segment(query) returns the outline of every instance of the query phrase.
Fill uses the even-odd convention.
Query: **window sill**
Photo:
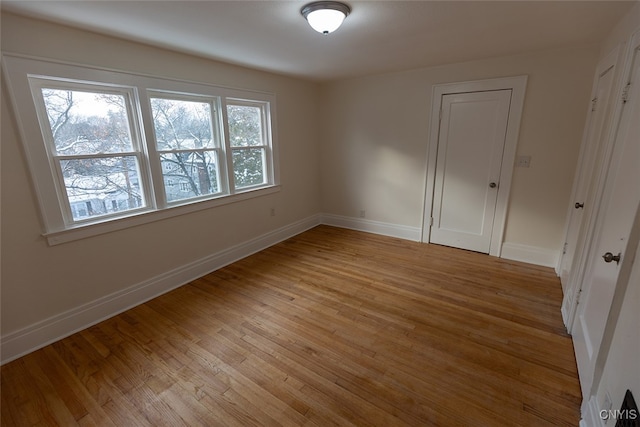
[[[280,184],[267,187],[262,187],[251,190],[246,190],[240,193],[194,203],[166,208],[161,210],[147,211],[134,214],[130,216],[117,219],[111,219],[96,223],[78,225],[63,230],[47,232],[43,234],[50,246],[52,246],[138,226],[170,218],[217,207],[253,198],[275,193],[281,190]]]

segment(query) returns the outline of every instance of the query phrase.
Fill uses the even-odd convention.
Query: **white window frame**
[[[223,113],[226,133],[229,134],[227,114],[228,114],[227,106],[246,106],[259,108],[261,112],[261,116],[263,144],[243,147],[235,147],[230,145],[230,138],[225,138],[227,154],[227,163],[229,166],[228,177],[232,191],[237,192],[251,191],[253,189],[263,186],[267,183],[272,181],[274,173],[273,168],[273,158],[271,136],[272,132],[271,128],[270,111],[271,110],[269,102],[243,99],[239,99],[228,97],[223,101]],[[233,152],[237,150],[246,150],[249,149],[263,149],[264,153],[263,157],[264,173],[265,174],[263,183],[250,186],[240,187],[236,187],[234,171],[233,156]]]
[[[150,190],[151,186],[147,178],[149,174],[145,172],[148,168],[147,156],[145,152],[145,144],[140,130],[139,119],[135,113],[136,89],[132,87],[81,81],[69,81],[38,76],[30,76],[29,81],[44,145],[48,157],[61,215],[66,228],[82,224],[102,221],[152,210],[154,205]],[[80,91],[121,95],[126,100],[127,116],[132,146],[132,150],[128,152],[98,154],[62,155],[57,154],[53,136],[42,96],[42,89],[55,89]],[[143,204],[140,208],[127,210],[122,213],[115,213],[81,219],[73,219],[72,204],[67,192],[59,162],[64,160],[114,157],[119,156],[128,156],[136,158],[140,172],[141,189],[144,197]]]
[[[50,245],[58,244],[127,228],[280,191],[275,121],[275,95],[271,93],[227,88],[209,84],[179,80],[8,54],[4,54],[2,62],[24,149],[40,209],[43,228],[42,233]],[[132,108],[129,113],[133,135],[139,145],[141,183],[146,199],[146,206],[120,214],[100,216],[80,221],[72,219],[64,185],[57,171],[56,161],[49,147],[46,132],[52,133],[48,121],[41,127],[37,108],[44,108],[34,92],[42,82],[51,83],[56,87],[90,88],[91,83],[98,90],[130,93]],[[208,99],[216,109],[219,136],[218,159],[220,192],[206,196],[180,200],[167,204],[159,155],[157,149],[150,101],[150,97],[193,100]],[[265,159],[263,164],[265,179],[264,184],[236,189],[233,178],[233,168],[226,113],[227,100],[234,106],[237,102],[248,102],[263,106],[263,123],[266,139]],[[40,117],[46,117],[46,111],[40,110]]]
[[[177,93],[165,91],[148,90],[145,100],[151,113],[150,123],[153,135],[153,144],[149,147],[150,155],[150,162],[152,166],[152,176],[158,176],[159,181],[163,181],[163,172],[161,168],[161,153],[179,152],[181,150],[162,150],[158,148],[155,130],[153,125],[151,98],[173,100],[209,103],[211,111],[212,137],[215,145],[211,148],[199,150],[182,150],[186,151],[211,151],[215,153],[218,170],[218,191],[215,193],[172,201],[168,201],[164,184],[155,186],[156,192],[155,196],[160,206],[167,207],[186,205],[202,200],[211,199],[231,194],[226,176],[227,165],[225,151],[225,133],[221,125],[224,121],[221,111],[222,107],[221,96],[204,96],[199,94]],[[154,175],[153,170],[158,171]]]

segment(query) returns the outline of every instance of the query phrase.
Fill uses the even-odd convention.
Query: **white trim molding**
[[[560,254],[559,252],[543,248],[508,242],[503,242],[502,247],[501,258],[534,264],[547,267],[556,268]]]
[[[190,282],[209,273],[278,243],[321,224],[321,215],[316,214],[229,248],[164,273],[114,293],[82,305],[1,337],[0,344],[2,349],[1,364],[4,364],[114,316]]]
[[[421,228],[395,224],[359,218],[329,214],[322,214],[322,224],[366,232],[409,240],[418,242],[421,241]]]
[[[601,410],[597,400],[597,396],[591,396],[588,402],[586,409],[583,411],[582,418],[580,421],[580,427],[605,427],[605,423],[601,416]]]

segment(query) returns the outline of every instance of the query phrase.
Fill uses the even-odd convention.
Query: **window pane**
[[[137,159],[133,156],[64,160],[60,162],[73,220],[78,220],[107,214],[135,209],[144,206],[144,199],[140,183],[140,177]]]
[[[55,149],[58,155],[77,155],[88,154],[128,152],[132,151],[132,141],[124,96],[111,94],[58,89],[48,89],[44,88],[42,93],[47,114],[54,141]]]
[[[212,138],[211,107],[209,103],[156,98],[152,98],[151,103],[158,150],[174,150],[206,148],[214,148],[214,142]]]
[[[235,183],[236,188],[240,188],[250,186],[262,184],[265,182],[265,175],[263,165],[264,149],[260,148],[261,149],[242,149],[233,151],[233,160]]]
[[[169,153],[161,153],[161,163],[166,195],[168,202],[210,194],[219,193],[219,185],[218,170],[215,152],[207,151],[202,152],[198,151],[193,151],[189,152]]]
[[[230,145],[233,147],[265,145],[262,134],[261,108],[256,106],[248,106],[228,105],[227,107],[230,139]]]

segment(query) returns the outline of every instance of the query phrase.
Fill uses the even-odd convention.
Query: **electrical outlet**
[[[517,167],[530,168],[531,156],[525,155],[521,155],[523,156],[518,156],[516,164]]]
[[[365,218],[366,216],[366,211],[364,210],[360,210],[360,218]]]

